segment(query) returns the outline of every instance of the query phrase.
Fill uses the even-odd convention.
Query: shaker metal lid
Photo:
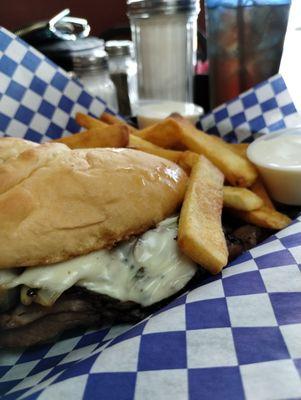
[[[107,41],[105,44],[105,49],[109,56],[113,57],[116,56],[131,56],[133,52],[133,42],[126,40],[110,40],[112,41]]]
[[[73,41],[78,39],[85,38],[90,34],[90,27],[86,19],[74,17],[70,16],[70,9],[64,9],[49,20],[47,21],[38,21],[34,23],[18,29],[15,33],[16,34],[35,47],[50,42],[61,40],[68,41]]]
[[[200,11],[200,7],[199,0],[127,0],[127,12],[128,16],[133,16],[146,17],[150,15],[159,13],[166,14],[173,14],[179,12],[192,12],[197,13]]]
[[[108,68],[108,56],[107,52],[101,49],[97,49],[93,51],[88,50],[82,51],[76,52],[78,53],[73,54],[72,60],[74,69],[94,69],[100,67],[104,69]]]
[[[74,41],[62,41],[64,40],[52,42],[38,47],[38,49],[47,55],[55,53],[63,53],[67,56],[73,56],[73,54],[84,51],[88,51],[92,52],[96,50],[96,49],[100,49],[104,50],[105,45],[104,44],[104,40],[100,39],[96,37],[91,36],[83,39],[78,39]]]

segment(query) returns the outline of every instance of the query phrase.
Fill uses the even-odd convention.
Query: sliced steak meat
[[[94,326],[98,319],[96,315],[92,313],[78,313],[68,311],[70,312],[65,312],[41,316],[36,320],[31,323],[12,329],[4,330],[0,332],[0,347],[26,347],[43,343],[54,338],[60,334],[65,330],[78,326]],[[31,309],[31,306],[27,307]]]
[[[63,293],[51,308],[32,303],[29,307],[20,304],[8,312],[0,314],[0,347],[26,347],[52,341],[60,335],[63,331],[77,327],[98,327],[109,326],[120,323],[135,323],[143,319],[152,313],[163,307],[189,288],[195,287],[206,275],[204,270],[200,268],[190,282],[181,290],[176,294],[153,305],[148,307],[144,307],[131,301],[123,302],[105,295],[98,294],[76,286]]]
[[[30,346],[52,340],[64,331],[79,326],[89,327],[102,326],[116,323],[129,322],[133,323],[144,318],[149,311],[132,302],[121,302],[107,296],[101,295],[76,288],[69,290],[61,296],[52,307],[44,307],[37,304],[33,304],[26,306],[20,304],[9,312],[0,314],[0,347],[19,347]]]
[[[243,253],[244,249],[244,247],[243,242],[234,235],[231,233],[226,233],[225,236],[229,254],[229,261],[231,261]]]
[[[243,246],[244,251],[254,247],[264,239],[264,232],[262,228],[252,225],[243,225],[233,231],[233,235],[236,239],[240,240]]]
[[[105,295],[90,292],[78,287],[74,287],[62,295],[52,307],[44,307],[37,304],[33,304],[26,306],[20,304],[9,312],[0,314],[0,347],[26,347],[52,341],[64,331],[76,327],[99,327],[111,325],[119,323],[135,323],[141,320],[154,311],[166,304],[167,299],[150,307],[143,307],[133,302],[122,302]]]
[[[231,231],[225,229],[225,235],[227,243],[229,254],[229,259],[230,261],[234,259],[244,252],[254,247],[261,242],[271,234],[270,230],[265,229],[252,225],[246,224],[248,225],[243,225]]]
[[[53,340],[65,330],[80,326],[87,327],[98,327],[121,323],[133,323],[137,322],[166,304],[189,288],[193,288],[206,274],[201,267],[196,275],[183,290],[177,294],[150,307],[145,308],[133,302],[123,302],[104,295],[97,294],[75,286],[67,291],[50,307],[44,307],[34,303],[27,306],[20,304],[14,307],[14,303],[18,297],[15,293],[6,293],[3,302],[4,306],[0,312],[0,347],[27,347]],[[232,228],[223,224],[229,252],[229,259],[232,260],[245,251],[259,243],[269,235],[269,231],[250,225],[236,226]],[[7,311],[9,306],[11,310]]]
[[[19,288],[5,289],[1,289],[0,287],[0,313],[8,310],[12,308],[17,304],[18,304],[20,295],[19,292]]]

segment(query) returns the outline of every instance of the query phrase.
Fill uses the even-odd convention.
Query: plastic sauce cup
[[[278,202],[290,205],[301,205],[301,127],[281,130],[271,134],[267,134],[259,138],[249,145],[247,155],[250,161],[255,164],[272,198]]]
[[[203,108],[192,103],[179,102],[175,101],[163,100],[145,100],[140,102],[137,108],[137,117],[139,128],[141,129],[159,122],[168,117],[172,113],[179,113],[184,117],[188,119],[194,124],[196,123],[199,118],[204,112]]]

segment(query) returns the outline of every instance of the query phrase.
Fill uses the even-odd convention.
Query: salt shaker
[[[130,21],[132,34],[138,66],[138,93],[140,99],[168,99],[191,102],[193,98],[193,80],[196,61],[197,39],[197,19],[200,8],[198,0],[127,0],[127,11]]]
[[[116,87],[117,93],[119,112],[126,116],[130,116],[134,114],[135,106],[137,103],[137,65],[135,60],[133,57],[133,44],[131,41],[123,40],[114,40],[106,42],[105,48],[109,56],[109,68],[110,76]]]
[[[110,79],[108,63],[108,55],[102,48],[92,50],[77,52],[73,59],[73,70],[76,77],[79,78],[85,87],[85,89],[95,96],[98,96],[104,100],[111,109],[118,111],[117,95],[115,86],[111,79]]]

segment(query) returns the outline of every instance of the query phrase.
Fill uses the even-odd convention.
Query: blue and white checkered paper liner
[[[120,400],[134,399],[138,400],[229,399],[301,399],[301,393],[301,272],[301,217],[290,226],[269,239],[263,244],[242,255],[219,275],[205,280],[201,286],[183,295],[159,312],[134,327],[126,328],[120,334],[120,327],[84,333],[78,336],[67,337],[53,345],[40,346],[35,350],[28,350],[21,354],[1,351],[0,389],[4,394],[3,399],[50,399],[54,398]]]
[[[106,106],[104,101],[94,97],[84,90],[83,85],[78,81],[70,78],[67,73],[49,60],[44,56],[11,33],[0,27],[0,132],[5,135],[19,137],[38,142],[59,138],[64,134],[77,132],[81,129],[76,123],[74,118],[77,111],[97,116],[101,115]]]
[[[133,327],[125,326],[66,334],[57,342],[22,351],[0,351],[0,395],[4,399],[77,399],[128,400],[229,399],[301,399],[301,273],[301,217],[289,227],[270,238],[263,244],[244,254],[217,276],[206,279],[198,288],[183,295],[159,312]],[[77,110],[98,115],[105,109],[103,102],[90,96],[79,83],[71,79],[59,68],[4,29],[0,29],[0,130],[2,134],[23,137],[37,141],[45,140],[78,130],[73,118]],[[284,89],[276,93],[277,103],[273,110],[273,122],[277,118],[286,126],[297,124],[299,120],[293,105],[289,106],[284,116],[281,107],[292,104],[281,77],[277,76],[261,85],[261,93],[266,89],[268,94],[275,83]],[[219,130],[215,131],[229,140],[245,140],[247,136],[237,129],[237,120],[231,122],[231,133],[223,128],[220,111],[224,109],[230,114],[237,115],[232,104],[243,104],[242,96],[202,119],[203,129],[213,129],[212,117]],[[266,122],[268,117],[263,116],[268,130],[276,129],[273,123]],[[277,96],[282,93],[281,105]],[[251,117],[248,122],[254,131]]]
[[[217,107],[210,113],[201,118],[199,124],[200,128],[209,133],[217,134],[229,142],[240,142],[244,141],[248,142],[253,140],[256,133],[266,133],[277,130],[297,126],[301,124],[301,118],[296,109],[289,94],[285,83],[281,75],[275,75],[269,79],[255,86],[232,100]]]

